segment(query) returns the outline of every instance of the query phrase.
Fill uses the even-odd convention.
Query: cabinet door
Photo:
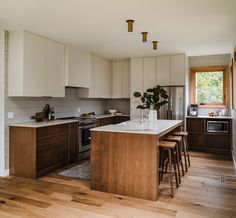
[[[23,65],[23,96],[45,96],[46,94],[46,70],[45,72],[46,64],[46,60],[45,56],[46,52],[46,39],[37,35],[28,32],[24,32],[24,36]]]
[[[143,64],[144,62],[143,73],[143,88],[145,92],[148,88],[153,88],[156,84],[156,58],[154,57],[150,57],[148,58],[144,58]]]
[[[36,162],[37,176],[39,176],[49,172],[60,167],[68,162],[68,124],[64,124],[60,125],[50,126],[45,127],[37,128],[36,149]]]
[[[112,65],[111,61],[93,55],[92,58],[92,85],[90,89],[90,92],[89,97],[98,98],[110,98],[112,94]]]
[[[187,127],[187,131],[191,133],[204,133],[204,119],[198,118],[187,118],[186,122],[188,123],[186,123]]]
[[[78,123],[76,122],[72,123],[70,123],[69,126],[69,136],[70,138],[69,143],[70,141],[69,148],[69,160],[73,160],[77,158],[77,150],[79,146],[78,143],[79,140],[76,138],[78,137],[77,133]]]
[[[116,116],[115,119],[115,124],[118,124],[122,122],[129,121],[130,120],[130,116]]]
[[[115,124],[115,117],[108,117],[104,118],[101,118],[100,121],[100,126],[110,125],[111,124]]]
[[[122,96],[122,85],[123,69],[123,63],[120,61],[115,61],[117,62],[113,62],[113,94],[113,98],[121,98]]]
[[[158,56],[156,59],[156,72],[157,84],[162,86],[166,86],[170,85],[170,75],[171,71],[170,56]]]
[[[130,62],[128,59],[127,61],[123,61],[123,67],[122,82],[122,97],[125,98],[129,98],[130,96]]]
[[[78,87],[90,88],[91,86],[91,53],[87,51],[85,51],[75,46],[70,45],[66,45],[66,77],[67,79],[66,84],[67,86]]]
[[[173,55],[175,56],[171,56],[171,80],[170,85],[185,85],[185,55]]]
[[[133,96],[133,93],[136,91],[143,92],[143,58],[132,58],[131,61],[130,66],[131,72],[131,86],[130,88],[131,92],[131,96]]]
[[[131,89],[130,98],[130,113],[132,117],[133,118],[142,116],[141,115],[141,113],[139,109],[136,109],[136,107],[139,103],[138,99],[136,99],[133,95],[134,92],[138,91],[142,93],[143,93],[143,58],[131,58],[130,66],[131,72],[131,84],[130,91]]]
[[[47,82],[46,91],[48,96],[57,97],[65,97],[65,67],[64,62],[65,58],[64,53],[64,45],[56,42],[55,41],[47,40],[46,67]]]

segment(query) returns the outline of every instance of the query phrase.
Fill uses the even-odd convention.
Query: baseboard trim
[[[232,155],[234,166],[235,172],[236,170],[236,158],[232,149]]]
[[[3,177],[9,176],[9,169],[5,169],[7,170],[0,170],[0,176]]]

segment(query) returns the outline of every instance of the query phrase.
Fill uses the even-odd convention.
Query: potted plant
[[[139,98],[140,98],[141,102],[136,108],[139,109],[143,110],[144,109],[149,109],[149,122],[150,120],[154,121],[157,120],[157,110],[159,110],[161,106],[162,106],[168,103],[167,98],[168,100],[168,96],[166,91],[158,85],[156,86],[148,89],[142,94],[139,92],[134,92],[134,97]]]

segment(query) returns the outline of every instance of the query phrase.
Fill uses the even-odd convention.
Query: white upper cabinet
[[[143,92],[143,58],[131,58],[130,64],[131,74],[131,83],[130,81],[131,86],[130,87],[131,97],[133,97],[133,93],[136,91]]]
[[[140,110],[137,110],[136,107],[140,102],[133,96],[133,92],[138,91],[142,93],[148,89],[153,87],[157,85],[166,86],[172,86],[185,85],[185,54],[179,54],[177,55],[170,55],[153,57],[137,58],[131,58],[131,83],[130,92],[131,98],[130,102],[131,106],[131,116],[133,117],[140,116],[141,114]]]
[[[171,58],[171,72],[170,85],[185,85],[185,55],[183,54],[181,55],[172,55]]]
[[[129,98],[130,96],[130,61],[128,60],[125,60],[121,61],[114,61],[113,64],[113,88],[112,97],[115,98]]]
[[[137,109],[136,108],[139,103],[140,103],[138,99],[136,99],[133,95],[133,93],[137,91],[143,93],[143,73],[144,63],[143,58],[131,58],[130,65],[131,72],[131,77],[130,96],[130,111],[131,119],[142,116],[141,115],[141,110]]]
[[[122,97],[125,98],[130,98],[130,60],[125,60],[127,61],[123,61],[123,67],[122,82]]]
[[[45,70],[46,66],[46,39],[34,34],[28,32],[22,31],[14,31],[9,33],[9,61],[8,84],[8,96],[34,96],[32,97],[46,96],[46,74]]]
[[[111,98],[112,94],[112,62],[106,59],[93,55],[92,56],[92,73],[91,78],[92,76],[91,87],[89,88],[79,88],[78,91],[78,97],[81,98]]]
[[[171,86],[185,85],[185,55],[183,54],[177,54],[179,55],[162,56],[158,56],[157,59],[157,69],[156,73],[157,77],[157,84],[164,86],[166,86],[173,85]]]
[[[115,98],[120,98],[122,95],[122,82],[123,66],[121,61],[116,61],[114,62],[113,63],[113,73],[112,71],[113,79],[113,88],[112,97]]]
[[[9,61],[8,84],[8,96],[14,96],[37,97],[45,96],[60,97],[65,97],[65,92],[64,85],[65,87],[64,70],[64,47],[61,43],[54,42],[38,35],[25,31],[14,31],[9,33]]]
[[[51,40],[47,40],[47,44],[46,48],[47,52],[46,59],[47,57],[46,64],[46,77],[47,75],[46,82],[46,89],[47,95],[57,97],[65,97],[65,62],[65,57],[64,53],[65,47],[64,45]]]
[[[147,57],[149,58],[144,58],[143,63],[144,64],[143,69],[143,90],[145,91],[149,88],[153,88],[156,84],[156,58],[154,57]]]
[[[91,53],[80,48],[72,45],[67,45],[66,48],[66,86],[77,87],[90,88],[91,86],[91,65],[92,61],[91,58]]]
[[[156,83],[159,85],[166,86],[170,85],[170,81],[171,67],[171,57],[169,56],[158,56],[156,59]]]

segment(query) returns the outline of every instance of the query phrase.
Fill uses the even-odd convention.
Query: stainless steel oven
[[[94,120],[89,120],[85,121],[81,120],[83,121],[79,121],[78,126],[78,136],[79,154],[79,159],[81,160],[89,157],[90,155],[90,150],[91,138],[91,134],[90,129],[96,127],[96,121]]]
[[[213,133],[229,133],[229,121],[225,120],[206,120],[206,132]]]

